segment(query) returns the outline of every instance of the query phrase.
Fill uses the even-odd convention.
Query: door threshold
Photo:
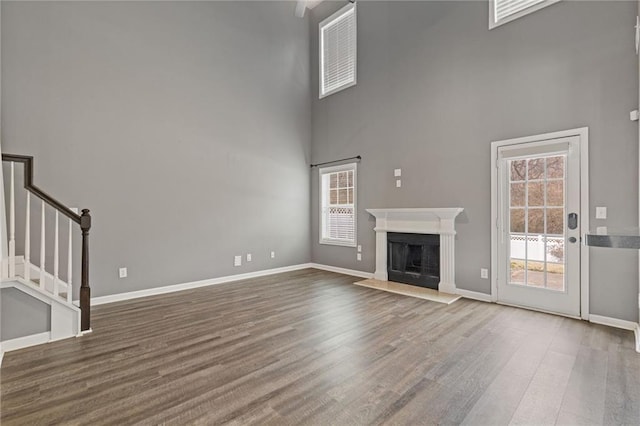
[[[556,312],[541,309],[527,306],[519,305],[511,303],[499,301],[496,301],[496,303],[501,305],[524,309],[537,312],[569,318],[571,319],[582,320],[581,316],[577,316]]]

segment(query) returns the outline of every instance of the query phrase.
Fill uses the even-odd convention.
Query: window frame
[[[351,3],[349,3],[319,23],[318,29],[319,33],[319,99],[322,99],[333,94],[353,86],[357,85],[357,7],[355,2]],[[354,51],[354,75],[352,81],[328,91],[324,92],[324,41],[323,32],[325,28],[351,11],[353,12],[354,16],[355,38],[355,42],[353,47]]]
[[[357,205],[357,162],[335,166],[319,168],[319,244],[326,245],[330,245],[348,247],[357,247],[357,237],[358,223],[357,218],[358,214]],[[326,226],[326,218],[324,213],[326,200],[323,180],[324,175],[346,171],[353,171],[353,199],[354,221],[354,237],[353,241],[341,239],[325,238],[324,233]]]
[[[542,9],[562,1],[563,0],[545,0],[537,4],[515,13],[503,19],[496,23],[496,9],[495,11],[496,0],[489,0],[489,28],[490,30],[518,19]]]

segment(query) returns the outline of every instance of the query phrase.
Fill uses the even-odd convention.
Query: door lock
[[[576,213],[570,213],[568,216],[568,228],[572,230],[575,230],[578,226],[578,214]]]
[[[570,237],[569,240],[570,243],[576,243],[577,240],[576,237]]]

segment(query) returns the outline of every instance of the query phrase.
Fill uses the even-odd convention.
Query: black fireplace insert
[[[440,236],[432,234],[387,233],[387,264],[388,280],[437,290],[440,279]]]

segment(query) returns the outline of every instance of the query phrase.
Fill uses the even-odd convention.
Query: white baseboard
[[[153,288],[104,296],[91,297],[91,305],[94,306],[145,297],[158,295],[203,287],[259,277],[311,268],[333,272],[364,278],[373,278],[372,273],[313,263],[301,264],[247,273],[197,281]],[[74,304],[79,305],[77,299]]]
[[[614,318],[591,314],[589,317],[589,321],[596,324],[599,324],[622,329],[634,331],[636,351],[640,353],[640,324],[630,321],[618,319]]]
[[[136,291],[96,297],[91,298],[91,304],[93,306],[151,296],[198,288],[208,286],[232,282],[242,280],[260,277],[287,272],[305,269],[314,267],[310,263],[302,264],[259,271],[222,277],[172,285],[159,287]],[[77,304],[79,302],[73,301]]]
[[[343,268],[326,265],[314,263],[311,263],[309,267],[321,270],[332,272],[359,277],[367,279],[373,278],[373,273]]]
[[[465,298],[481,301],[486,302],[492,302],[492,299],[490,294],[472,291],[458,288],[457,290],[457,294]]]
[[[39,333],[14,339],[6,340],[2,342],[2,349],[3,353],[20,349],[32,346],[49,342],[51,337],[51,332],[43,332]]]
[[[599,324],[621,329],[630,330],[634,332],[635,340],[635,346],[636,352],[640,353],[640,324],[630,321],[618,319],[614,318],[591,314],[589,317],[589,321],[596,324]]]
[[[598,315],[590,314],[589,317],[589,321],[593,323],[627,330],[634,330],[638,327],[638,323],[635,322],[608,317]]]

